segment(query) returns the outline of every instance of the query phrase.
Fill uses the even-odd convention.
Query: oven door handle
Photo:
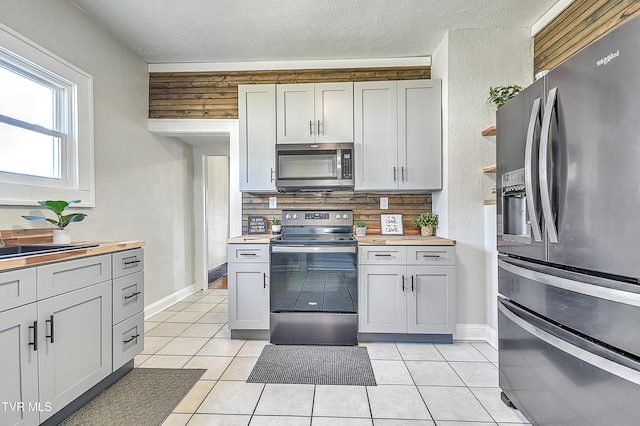
[[[353,253],[357,253],[357,246],[330,246],[324,245],[320,246],[304,245],[279,245],[271,247],[271,252],[274,253]]]

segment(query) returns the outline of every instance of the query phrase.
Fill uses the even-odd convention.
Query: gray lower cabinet
[[[137,250],[126,251],[0,272],[0,375],[2,382],[0,389],[0,425],[36,425],[46,420],[104,379],[143,349],[143,277],[141,261],[134,272],[112,281],[112,255],[115,262],[121,252],[129,254]],[[115,299],[115,294],[125,294],[117,301],[126,301],[122,307]],[[130,341],[123,346],[116,343],[120,337]],[[137,254],[142,260],[142,249]],[[120,322],[113,321],[116,315]]]
[[[359,246],[359,332],[364,333],[454,334],[456,321],[455,308],[456,304],[455,281],[455,246]]]
[[[38,332],[39,400],[43,403],[51,403],[51,411],[44,410],[39,415],[42,422],[106,377],[112,372],[111,331],[111,303],[112,297],[111,282],[107,281],[38,302]]]
[[[229,329],[234,330],[269,330],[269,324],[269,244],[229,244],[228,251],[228,293],[229,315]]]

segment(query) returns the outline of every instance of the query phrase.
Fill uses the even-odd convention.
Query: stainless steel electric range
[[[357,241],[353,236],[353,212],[349,210],[282,210],[282,234],[280,238],[271,241],[270,274],[270,335],[272,343],[277,344],[356,345],[358,325],[357,254]]]

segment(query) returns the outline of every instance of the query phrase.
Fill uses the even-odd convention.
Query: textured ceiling
[[[388,58],[430,56],[448,29],[494,28],[507,27],[529,27],[554,5],[558,0],[200,0],[72,0],[76,5],[98,21],[117,38],[136,52],[149,63],[265,61]]]

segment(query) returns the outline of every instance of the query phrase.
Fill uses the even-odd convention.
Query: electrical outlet
[[[380,197],[380,209],[383,210],[387,210],[388,208],[388,197]]]
[[[270,209],[274,209],[277,208],[277,197],[269,197],[269,207]]]

